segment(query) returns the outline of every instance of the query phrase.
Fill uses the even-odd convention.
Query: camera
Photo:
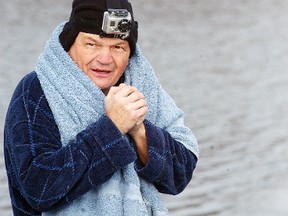
[[[104,12],[102,27],[103,32],[109,35],[109,34],[113,35],[113,37],[124,39],[128,37],[129,37],[131,26],[131,14],[125,9],[107,9],[109,10]]]

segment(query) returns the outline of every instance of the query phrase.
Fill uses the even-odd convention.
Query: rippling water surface
[[[248,216],[288,216],[288,173],[288,142],[288,105],[288,2],[284,0],[267,0],[259,1],[237,0],[232,2],[227,0],[177,0],[131,0],[136,18],[140,24],[139,41],[144,53],[153,66],[161,83],[185,112],[187,125],[193,130],[198,139],[201,152],[199,164],[191,183],[183,193],[175,197],[164,196],[170,211],[170,215],[181,216]],[[12,92],[22,76],[34,69],[35,62],[51,32],[58,23],[67,20],[70,12],[71,2],[67,0],[56,1],[32,0],[2,1],[0,11],[1,26],[0,61],[0,136],[3,141],[3,124],[5,114]],[[0,211],[3,216],[11,215],[2,147],[0,165]]]

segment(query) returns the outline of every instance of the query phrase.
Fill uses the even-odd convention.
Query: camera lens
[[[131,25],[130,21],[126,20],[128,19],[124,19],[120,21],[118,25],[118,28],[120,32],[127,32],[131,29]]]

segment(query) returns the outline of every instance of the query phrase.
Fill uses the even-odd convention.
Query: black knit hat
[[[129,11],[132,17],[131,24],[131,28],[129,37],[125,39],[129,42],[130,49],[131,51],[130,56],[134,55],[137,40],[138,38],[138,23],[134,19],[132,7],[128,0],[78,0],[74,0],[72,6],[72,10],[69,21],[65,25],[59,37],[61,44],[67,53],[70,49],[79,33],[79,32],[83,32],[101,35],[103,32],[102,28],[103,16],[104,12],[108,10],[107,5],[107,1],[110,1],[109,4],[116,5],[113,9],[125,9]]]

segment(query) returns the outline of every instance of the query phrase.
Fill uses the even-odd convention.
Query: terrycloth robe
[[[36,71],[46,97],[60,131],[62,144],[64,146],[82,130],[99,118],[105,113],[104,104],[104,100],[105,96],[102,92],[83,72],[73,61],[64,50],[59,42],[58,37],[62,30],[64,24],[60,24],[56,29],[47,43],[45,50],[38,60]],[[152,215],[167,215],[167,210],[161,199],[157,190],[154,185],[140,178],[135,171],[134,163],[132,163],[121,170],[115,172],[111,179],[100,185],[95,189],[85,194],[71,203],[55,211],[47,212],[42,215],[101,215],[110,216],[120,215],[133,216],[137,215],[141,216]],[[183,123],[183,113],[168,95],[162,88],[155,76],[152,68],[142,54],[138,45],[134,56],[130,58],[128,67],[125,71],[125,83],[128,85],[133,85],[143,93],[148,104],[149,112],[146,116],[146,120],[159,127],[169,132],[174,139],[181,143],[198,157],[198,148],[196,140],[192,133]],[[133,145],[132,141],[125,137],[129,142]],[[82,213],[84,208],[86,213]]]

